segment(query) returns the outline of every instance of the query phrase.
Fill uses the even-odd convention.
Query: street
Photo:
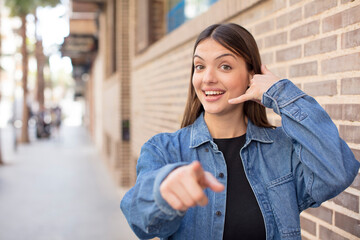
[[[128,240],[137,239],[129,227],[119,207],[120,201],[120,191],[116,186],[105,164],[94,147],[84,127],[70,127],[64,126],[58,135],[50,139],[40,140],[32,139],[31,144],[18,146],[17,152],[13,151],[12,129],[1,129],[3,156],[6,164],[0,167],[0,240],[6,240],[102,240]]]

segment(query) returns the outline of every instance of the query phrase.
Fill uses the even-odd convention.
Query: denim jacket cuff
[[[159,173],[157,175],[155,179],[153,191],[155,202],[161,211],[167,215],[175,217],[178,216],[184,216],[185,212],[173,209],[162,196],[160,192],[160,185],[165,178],[175,169],[184,165],[189,164],[187,163],[177,163],[175,164],[169,164],[163,167]]]
[[[290,80],[286,79],[282,79],[270,87],[263,95],[262,99],[262,103],[265,107],[273,109],[276,113],[280,115],[280,109],[284,107],[302,97],[306,95],[306,94],[293,84]]]

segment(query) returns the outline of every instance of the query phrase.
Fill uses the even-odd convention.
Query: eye
[[[227,70],[227,71],[232,69],[231,66],[224,64],[225,65],[221,65],[221,69],[226,70]]]
[[[199,71],[205,68],[204,67],[204,66],[199,64],[197,65],[195,65],[195,70]]]

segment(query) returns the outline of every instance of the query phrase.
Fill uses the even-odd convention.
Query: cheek
[[[241,94],[245,93],[248,87],[250,79],[250,75],[248,74],[242,74],[236,78],[233,79],[233,81],[231,81],[231,84],[230,89],[234,89],[235,90],[237,94]]]
[[[246,72],[244,73],[242,73],[241,76],[241,84],[242,86],[246,86],[247,87],[249,85],[250,81],[251,77],[252,78],[250,73]]]
[[[194,87],[196,91],[200,88],[201,84],[201,82],[200,78],[195,75],[193,75],[192,80],[193,87]]]

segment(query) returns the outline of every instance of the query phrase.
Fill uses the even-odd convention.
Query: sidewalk
[[[28,145],[20,145],[16,153],[13,152],[12,129],[1,129],[3,155],[6,165],[0,167],[0,240],[22,240],[26,239],[35,240],[128,240],[137,239],[129,227],[119,207],[120,201],[120,195],[105,166],[91,142],[85,129],[81,127],[63,127],[58,137],[47,140],[34,140]]]

